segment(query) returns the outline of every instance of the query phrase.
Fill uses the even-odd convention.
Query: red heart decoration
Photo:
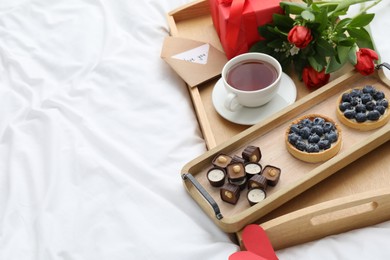
[[[264,258],[253,253],[249,251],[238,251],[240,252],[236,252],[229,256],[229,260],[268,260]]]
[[[242,240],[244,245],[247,250],[251,252],[268,260],[278,260],[278,257],[276,255],[271,243],[268,238],[266,233],[263,228],[256,224],[252,224],[245,227],[242,233]]]

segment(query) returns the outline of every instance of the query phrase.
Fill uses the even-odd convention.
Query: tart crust
[[[339,121],[343,124],[351,128],[362,131],[367,131],[376,129],[383,126],[384,125],[389,121],[390,117],[390,113],[388,107],[385,111],[385,112],[378,120],[374,121],[367,120],[367,121],[359,123],[354,119],[349,119],[345,117],[343,113],[340,109],[339,106],[341,102],[343,93],[350,93],[353,89],[349,89],[341,94],[338,98],[337,103],[336,114]]]
[[[335,121],[328,117],[323,115],[317,114],[310,114],[298,118],[293,121],[287,129],[285,133],[285,141],[287,149],[291,155],[292,155],[296,158],[306,162],[312,163],[316,163],[326,161],[333,157],[338,153],[341,148],[342,142],[342,132],[341,128]],[[291,125],[297,124],[304,119],[308,119],[312,120],[317,117],[323,118],[325,121],[333,123],[336,129],[338,136],[337,142],[332,143],[330,148],[314,153],[310,153],[303,151],[301,151],[296,148],[288,141],[288,137]]]

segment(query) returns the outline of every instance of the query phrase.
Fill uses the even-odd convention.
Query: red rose
[[[306,86],[310,89],[314,88],[318,88],[328,83],[330,76],[330,74],[325,74],[325,69],[324,69],[320,72],[317,71],[311,67],[306,67],[303,69],[302,76],[303,80]]]
[[[357,58],[357,63],[355,66],[356,70],[363,75],[368,75],[373,73],[375,68],[375,64],[374,64],[373,60],[378,60],[378,56],[376,52],[370,49],[366,48],[361,48],[356,52]]]
[[[311,30],[308,28],[304,26],[295,26],[289,31],[288,36],[288,41],[293,44],[297,47],[300,48],[304,48],[310,43],[312,39]]]

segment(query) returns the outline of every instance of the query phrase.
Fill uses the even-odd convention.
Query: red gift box
[[[230,59],[240,54],[248,52],[249,48],[256,42],[262,40],[262,38],[258,32],[258,27],[265,24],[272,22],[272,17],[274,13],[284,13],[280,6],[280,0],[209,0],[212,19],[213,23],[221,42],[223,48],[228,59]]]

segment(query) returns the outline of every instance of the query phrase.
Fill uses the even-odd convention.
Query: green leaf
[[[328,25],[328,19],[326,10],[322,9],[321,8],[317,14],[316,14],[315,18],[315,22],[319,24],[317,31],[321,32],[327,29]]]
[[[283,2],[280,2],[280,7],[288,14],[293,14],[298,15],[300,14],[306,9],[307,5],[303,3],[299,3],[285,2],[281,1]]]
[[[369,1],[371,0],[343,0],[342,2],[341,0],[334,11],[334,13],[339,12],[346,12],[350,6],[355,4],[362,3]]]
[[[347,62],[350,57],[350,50],[355,47],[353,47],[337,46],[337,55],[331,57],[329,60],[328,67],[327,65],[325,73],[330,73],[334,72],[338,70]]]
[[[324,56],[333,56],[335,55],[335,51],[333,46],[327,41],[322,38],[319,38],[317,39],[316,52],[323,55]]]
[[[356,65],[357,63],[357,53],[356,55],[357,50],[357,46],[353,46],[350,50],[348,54],[348,59],[352,65]]]
[[[347,31],[351,37],[353,37],[359,40],[371,40],[371,38],[368,32],[363,28],[348,28]]]
[[[304,10],[301,14],[302,18],[307,21],[311,22],[315,21],[315,15],[311,12],[308,10]]]
[[[340,30],[348,26],[349,24],[352,20],[351,18],[346,18],[341,20],[337,23],[336,28],[336,30]]]
[[[276,26],[290,28],[292,28],[294,24],[294,20],[290,17],[285,15],[278,14],[274,14],[273,17],[273,22],[275,25]]]
[[[263,37],[267,39],[269,39],[280,38],[279,33],[275,32],[274,31],[271,26],[267,25],[263,26],[259,26],[258,29],[259,34]]]
[[[262,53],[271,54],[273,51],[271,47],[270,49],[267,45],[268,42],[264,40],[265,41],[259,41],[252,45],[250,49],[248,50],[251,52],[258,52]]]
[[[319,72],[322,71],[323,67],[320,63],[318,63],[316,59],[313,57],[312,56],[308,57],[309,64],[314,68],[312,69],[314,69]]]
[[[278,49],[282,48],[282,46],[284,42],[283,40],[279,38],[280,39],[276,39],[272,41],[268,42],[267,46],[274,49]]]
[[[344,64],[339,63],[336,58],[336,56],[332,56],[334,57],[331,57],[325,71],[326,74],[329,74],[336,71],[340,69]]]
[[[362,28],[348,28],[347,31],[351,37],[355,38],[357,43],[359,47],[369,48],[373,49],[374,48],[371,37],[367,30],[365,28],[361,27]]]
[[[351,47],[342,46],[338,45],[336,49],[337,49],[337,55],[339,63],[343,64],[347,61],[349,50],[350,52]]]
[[[349,46],[349,47],[354,45],[356,43],[355,39],[347,38],[346,39],[340,40],[338,43],[338,45],[345,46]]]
[[[361,14],[352,19],[348,27],[363,27],[368,25],[373,19],[375,15],[376,14]]]
[[[338,46],[337,49],[337,55],[330,57],[329,62],[326,68],[325,73],[329,73],[327,74],[334,72],[338,70],[347,62],[348,58],[349,50],[352,48],[348,47]]]

